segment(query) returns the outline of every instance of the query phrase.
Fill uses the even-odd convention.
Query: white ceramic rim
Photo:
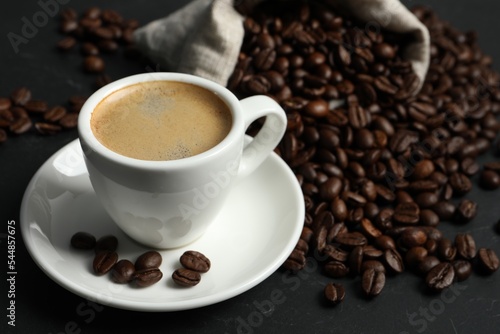
[[[215,157],[234,142],[239,140],[244,134],[244,121],[239,100],[228,90],[224,87],[210,80],[188,74],[169,72],[153,72],[134,75],[123,78],[113,82],[99,89],[90,96],[82,107],[78,119],[78,132],[80,137],[86,144],[90,146],[91,150],[116,163],[134,168],[150,170],[162,170],[188,168]],[[226,104],[231,112],[232,118],[232,126],[227,136],[218,144],[212,148],[195,156],[175,160],[161,161],[153,161],[137,159],[121,155],[111,150],[98,141],[91,129],[90,122],[92,114],[96,106],[105,98],[114,92],[123,88],[129,86],[142,82],[148,82],[151,81],[168,81],[188,83],[204,88],[212,92],[222,99]]]

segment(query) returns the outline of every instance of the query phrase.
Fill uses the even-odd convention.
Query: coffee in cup
[[[127,86],[114,92],[101,101],[94,110],[91,120],[91,129],[98,140],[106,147],[119,154],[136,159],[147,160],[174,160],[193,156],[206,151],[220,143],[227,136],[232,125],[232,117],[228,106],[214,93],[204,88],[189,83],[170,81],[148,81]]]

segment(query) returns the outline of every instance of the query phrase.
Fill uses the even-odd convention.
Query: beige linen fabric
[[[244,35],[242,23],[244,17],[240,12],[245,13],[262,0],[195,0],[184,7],[170,15],[152,22],[136,30],[134,37],[138,48],[154,62],[168,70],[194,74],[214,81],[225,86],[236,64]],[[413,42],[405,49],[404,54],[405,58],[411,61],[414,71],[423,83],[429,65],[430,53],[430,39],[428,29],[398,0],[322,0],[326,3],[341,11],[347,12],[364,22],[371,25],[376,25],[381,28],[400,33],[411,34]],[[285,0],[266,0],[270,1],[287,1]]]

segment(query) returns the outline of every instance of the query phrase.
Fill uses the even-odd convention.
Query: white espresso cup
[[[140,243],[150,247],[163,249],[179,247],[190,243],[202,236],[205,231],[216,219],[236,179],[245,177],[254,171],[269,155],[281,140],[286,128],[286,115],[282,108],[271,98],[264,96],[253,96],[240,101],[227,88],[208,80],[187,74],[159,72],[129,76],[111,83],[100,89],[90,96],[81,109],[78,121],[79,137],[92,186],[100,202],[115,223],[130,237]],[[204,88],[218,96],[227,106],[232,116],[232,125],[226,137],[214,147],[196,155],[175,160],[158,161],[137,159],[119,154],[103,145],[94,135],[91,125],[92,114],[100,102],[112,93],[125,87],[148,81],[169,81],[186,83]],[[261,117],[266,117],[264,124],[255,137],[245,146],[245,131],[252,122]]]

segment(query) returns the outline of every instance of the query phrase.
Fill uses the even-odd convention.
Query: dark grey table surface
[[[358,280],[346,279],[347,299],[335,308],[325,306],[321,301],[323,285],[331,279],[311,270],[305,270],[292,279],[279,270],[259,285],[240,295],[223,302],[194,310],[166,313],[148,313],[127,311],[104,306],[93,306],[86,300],[69,292],[48,278],[37,266],[28,254],[18,229],[16,236],[16,265],[17,273],[15,285],[16,327],[8,326],[7,295],[7,222],[13,220],[19,226],[19,211],[23,193],[34,172],[56,151],[77,137],[76,131],[68,131],[49,138],[31,134],[15,138],[0,146],[0,257],[2,276],[0,332],[5,333],[241,333],[328,333],[498,333],[500,326],[500,273],[485,277],[474,275],[468,280],[440,294],[424,294],[421,280],[411,274],[405,274],[388,280],[384,291],[378,298],[368,301],[359,294]],[[51,18],[15,53],[7,36],[10,31],[20,35],[24,18],[31,18],[42,9],[41,3],[56,3],[60,8],[71,7],[81,11],[92,5],[115,9],[128,18],[137,18],[143,24],[176,10],[189,1],[132,0],[122,1],[118,0],[100,1],[59,0],[23,1],[8,1],[0,12],[0,96],[7,96],[15,87],[28,86],[36,97],[46,99],[52,105],[64,102],[69,95],[89,95],[92,91],[93,77],[83,74],[79,67],[81,57],[76,55],[62,56],[53,49],[60,36],[57,32],[58,17]],[[477,30],[481,47],[493,57],[495,69],[500,70],[500,43],[498,37],[500,30],[500,1],[462,1],[443,0],[439,1],[404,1],[409,6],[427,3],[445,19],[461,30]],[[479,202],[480,212],[471,224],[463,226],[442,226],[446,233],[452,235],[459,231],[471,231],[480,245],[492,248],[500,255],[500,236],[493,233],[492,224],[500,218],[499,192],[484,192],[476,188],[469,196]],[[108,70],[112,77],[117,78],[147,70],[142,64],[115,57]],[[267,309],[274,289],[281,290],[284,302]]]

